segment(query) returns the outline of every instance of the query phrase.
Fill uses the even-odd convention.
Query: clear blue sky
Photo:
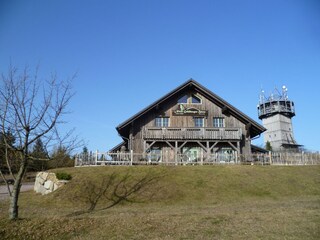
[[[10,63],[22,68],[27,64],[32,68],[39,64],[41,77],[49,76],[51,72],[57,72],[61,80],[77,72],[78,76],[74,83],[75,96],[70,105],[71,115],[66,119],[70,122],[66,127],[75,127],[78,134],[88,142],[88,149],[106,151],[121,141],[115,129],[117,125],[190,78],[194,79],[217,94],[254,119],[259,122],[256,107],[261,86],[268,94],[276,87],[287,86],[289,97],[296,103],[296,116],[292,119],[296,141],[311,150],[320,150],[320,112],[318,108],[320,103],[320,1],[314,0],[210,0],[206,1],[166,0],[89,1],[63,0],[0,0],[0,72],[6,72]],[[262,137],[254,143],[262,144]]]

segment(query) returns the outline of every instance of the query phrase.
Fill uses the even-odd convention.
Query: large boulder
[[[36,177],[34,187],[34,191],[43,195],[50,193],[56,190],[67,183],[69,181],[63,180],[58,180],[55,173],[43,172],[39,172]]]

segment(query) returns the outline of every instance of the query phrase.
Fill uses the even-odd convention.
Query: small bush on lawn
[[[56,175],[59,181],[60,180],[71,180],[72,178],[73,177],[69,174],[64,172],[57,172]]]

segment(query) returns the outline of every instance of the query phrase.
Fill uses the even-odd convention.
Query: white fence
[[[273,152],[268,154],[270,159],[271,157],[271,161],[273,165],[319,165],[320,163],[320,153],[306,153],[302,152],[300,153],[280,152]]]
[[[193,158],[186,154],[177,154],[173,157],[170,158],[161,154],[144,153],[146,154],[127,152],[120,152],[116,153],[104,152],[91,152],[87,154],[77,154],[75,162],[75,166],[88,166],[111,165],[203,165],[226,164],[240,164],[263,165],[320,165],[320,153],[289,153],[271,152],[264,154],[256,154],[246,155],[242,154],[240,155],[236,153],[228,154],[219,153],[209,154],[202,153],[198,158]]]

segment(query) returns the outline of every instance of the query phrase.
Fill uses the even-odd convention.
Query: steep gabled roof
[[[250,127],[250,137],[254,137],[260,134],[266,130],[265,128],[255,121],[233,106],[211,91],[200,84],[196,80],[190,79],[170,92],[151,104],[116,127],[116,128],[120,135],[126,135],[128,134],[126,130],[130,125],[132,123],[138,119],[143,116],[148,112],[172,97],[177,94],[178,94],[188,88],[188,89],[193,88],[205,97],[213,102],[233,116],[238,119],[242,122]]]

